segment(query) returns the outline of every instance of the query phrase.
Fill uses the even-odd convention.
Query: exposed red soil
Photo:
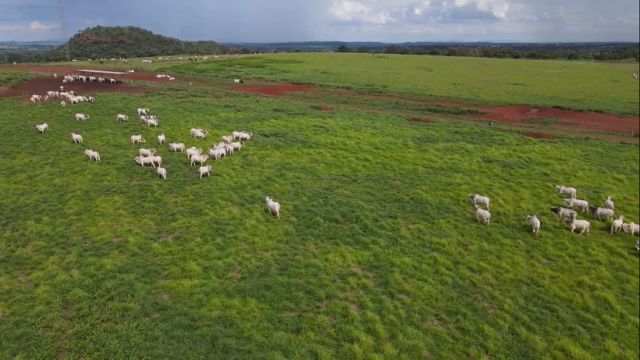
[[[25,96],[29,97],[34,94],[45,95],[47,91],[59,91],[62,84],[66,92],[72,90],[77,94],[82,95],[101,92],[143,93],[147,89],[123,83],[118,84],[96,83],[89,83],[75,82],[63,85],[60,79],[37,77],[39,78],[33,78],[13,88],[9,88],[5,87],[0,90],[0,97],[6,97]]]
[[[537,139],[551,139],[555,138],[553,136],[549,134],[537,133],[531,133],[525,132],[527,133],[523,133],[523,135],[529,137]]]
[[[638,116],[622,116],[591,112],[585,112],[545,107],[534,107],[526,105],[519,105],[490,107],[467,104],[453,100],[443,99],[409,99],[395,96],[366,94],[344,89],[335,90],[339,95],[362,97],[380,100],[391,100],[414,103],[440,105],[451,108],[455,108],[476,110],[486,113],[482,115],[473,115],[469,117],[476,119],[485,119],[503,122],[532,125],[531,119],[556,119],[547,127],[559,129],[576,131],[593,131],[628,135],[640,133],[640,120]]]
[[[106,69],[96,69],[91,66],[83,66],[77,67],[65,66],[43,65],[16,64],[18,65],[6,65],[0,66],[0,70],[15,71],[24,72],[39,73],[58,74],[60,84],[62,80],[61,75],[65,75],[72,74],[79,70],[96,70],[125,71],[120,70]],[[126,73],[126,75],[117,76],[117,78],[124,81],[131,80],[138,80],[154,82],[168,82],[169,80],[165,78],[157,78],[155,73],[137,71],[133,73]]]
[[[294,84],[281,84],[277,85],[253,86],[239,87],[235,89],[236,92],[247,93],[253,93],[265,95],[270,96],[281,96],[288,93],[295,92],[303,92],[308,91],[314,88],[314,87],[310,85]]]
[[[564,129],[586,131],[594,131],[627,134],[637,134],[640,129],[640,122],[638,117],[613,115],[590,112],[582,112],[553,108],[535,108],[530,106],[520,105],[505,106],[486,108],[478,108],[488,114],[474,116],[474,118],[480,118],[489,119],[497,121],[517,123],[525,123],[531,119],[557,119],[557,122],[550,125],[552,127]]]

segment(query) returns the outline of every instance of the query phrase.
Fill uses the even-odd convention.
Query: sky
[[[0,41],[23,41],[62,40],[90,26],[139,26],[163,35],[189,40],[213,40],[223,42],[273,42],[296,41],[381,41],[386,42],[431,41],[561,42],[576,41],[639,41],[640,0],[178,0],[0,0]]]

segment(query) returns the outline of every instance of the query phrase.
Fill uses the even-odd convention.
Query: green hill
[[[213,41],[185,41],[156,34],[150,31],[136,27],[107,27],[98,26],[84,30],[76,34],[65,44],[58,47],[46,56],[51,60],[61,60],[66,58],[66,50],[68,46],[70,58],[101,58],[124,57],[136,57],[183,54],[208,54],[223,53],[226,49]]]

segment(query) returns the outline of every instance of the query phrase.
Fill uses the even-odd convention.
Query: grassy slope
[[[630,75],[638,70],[638,64],[555,61],[541,61],[456,57],[351,54],[304,54],[281,54],[250,57],[231,58],[224,61],[203,62],[177,66],[169,70],[186,73],[205,74],[207,73],[235,77],[301,82],[420,97],[442,97],[482,103],[525,104],[565,107],[580,110],[591,110],[625,114],[639,114],[639,82]]]
[[[594,221],[591,237],[574,236],[550,216],[548,207],[561,203],[552,186],[561,183],[577,186],[581,197],[600,203],[608,193],[617,199],[617,211],[638,222],[640,204],[638,146],[583,140],[536,141],[497,129],[438,123],[429,125],[411,124],[402,118],[343,111],[324,113],[280,100],[246,96],[219,97],[203,92],[193,94],[178,90],[138,96],[100,94],[97,104],[24,106],[14,100],[0,99],[3,160],[0,164],[0,222],[0,358],[107,358],[141,357],[158,358],[383,358],[574,358],[638,358],[639,261],[631,237],[607,235],[607,224]],[[162,130],[170,140],[205,146],[214,140],[199,142],[188,139],[188,128],[205,126],[214,138],[235,129],[253,130],[257,135],[241,153],[214,164],[214,176],[201,182],[184,157],[159,148],[169,173],[169,182],[156,181],[153,170],[136,167],[131,159],[136,151],[127,141],[129,135],[141,132],[150,140]],[[478,226],[466,197],[471,191],[492,195],[495,226]],[[114,115],[147,105],[164,120],[158,130],[145,129],[135,122],[116,124]],[[102,164],[90,164],[68,137],[71,130],[83,133],[87,145],[102,152]],[[543,221],[542,235],[533,239],[523,218],[526,213],[537,213]],[[284,204],[280,222],[268,215],[262,203],[267,194]],[[46,119],[52,131],[38,136],[32,125]],[[93,115],[89,122],[77,124],[71,114],[80,111]]]

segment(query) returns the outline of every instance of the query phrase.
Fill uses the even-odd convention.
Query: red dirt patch
[[[34,94],[44,95],[48,90],[59,91],[59,88],[62,84],[60,79],[47,78],[33,78],[13,88],[8,88],[0,89],[0,97],[30,96]],[[141,93],[145,92],[146,89],[129,85],[124,83],[116,84],[83,83],[77,81],[72,83],[63,85],[66,92],[72,90],[81,96],[89,93],[106,92]]]
[[[537,139],[553,139],[554,137],[552,135],[540,133],[523,133],[523,135],[529,137]]]
[[[429,104],[438,105],[450,108],[477,110],[486,114],[466,116],[472,119],[484,119],[520,125],[525,124],[529,126],[536,124],[536,119],[540,119],[539,124],[544,124],[544,119],[553,119],[547,126],[550,129],[566,130],[584,132],[591,132],[611,133],[628,135],[640,133],[640,120],[638,116],[622,116],[591,112],[585,112],[545,107],[536,107],[524,105],[489,107],[464,103],[460,101],[445,99],[426,99],[404,98],[397,96],[369,94],[342,89],[335,89],[335,93],[346,96],[362,97],[377,100],[392,100],[414,104]]]
[[[558,119],[557,123],[550,125],[551,127],[574,130],[607,132],[625,134],[638,133],[640,129],[640,122],[638,117],[613,115],[590,112],[582,112],[553,108],[535,108],[523,105],[517,105],[515,106],[506,106],[487,108],[479,108],[488,114],[473,117],[482,118],[505,122],[520,123],[524,123],[531,119],[542,119],[549,118]]]
[[[281,96],[288,93],[295,92],[304,92],[313,89],[313,86],[309,85],[295,84],[281,84],[277,85],[253,86],[239,87],[235,89],[236,92],[247,93],[253,93],[265,95],[270,96]]]
[[[102,70],[119,71],[124,72],[123,70],[105,69],[96,69],[91,66],[73,67],[69,66],[41,65],[18,64],[16,65],[6,65],[0,66],[0,70],[14,71],[36,73],[58,74],[58,81],[62,86],[62,79],[60,75],[67,75],[75,73],[79,70],[85,69],[90,70]],[[124,81],[133,80],[138,80],[154,82],[168,82],[169,80],[165,78],[157,78],[155,73],[137,71],[133,73],[128,73],[125,75],[117,76],[117,78]]]

